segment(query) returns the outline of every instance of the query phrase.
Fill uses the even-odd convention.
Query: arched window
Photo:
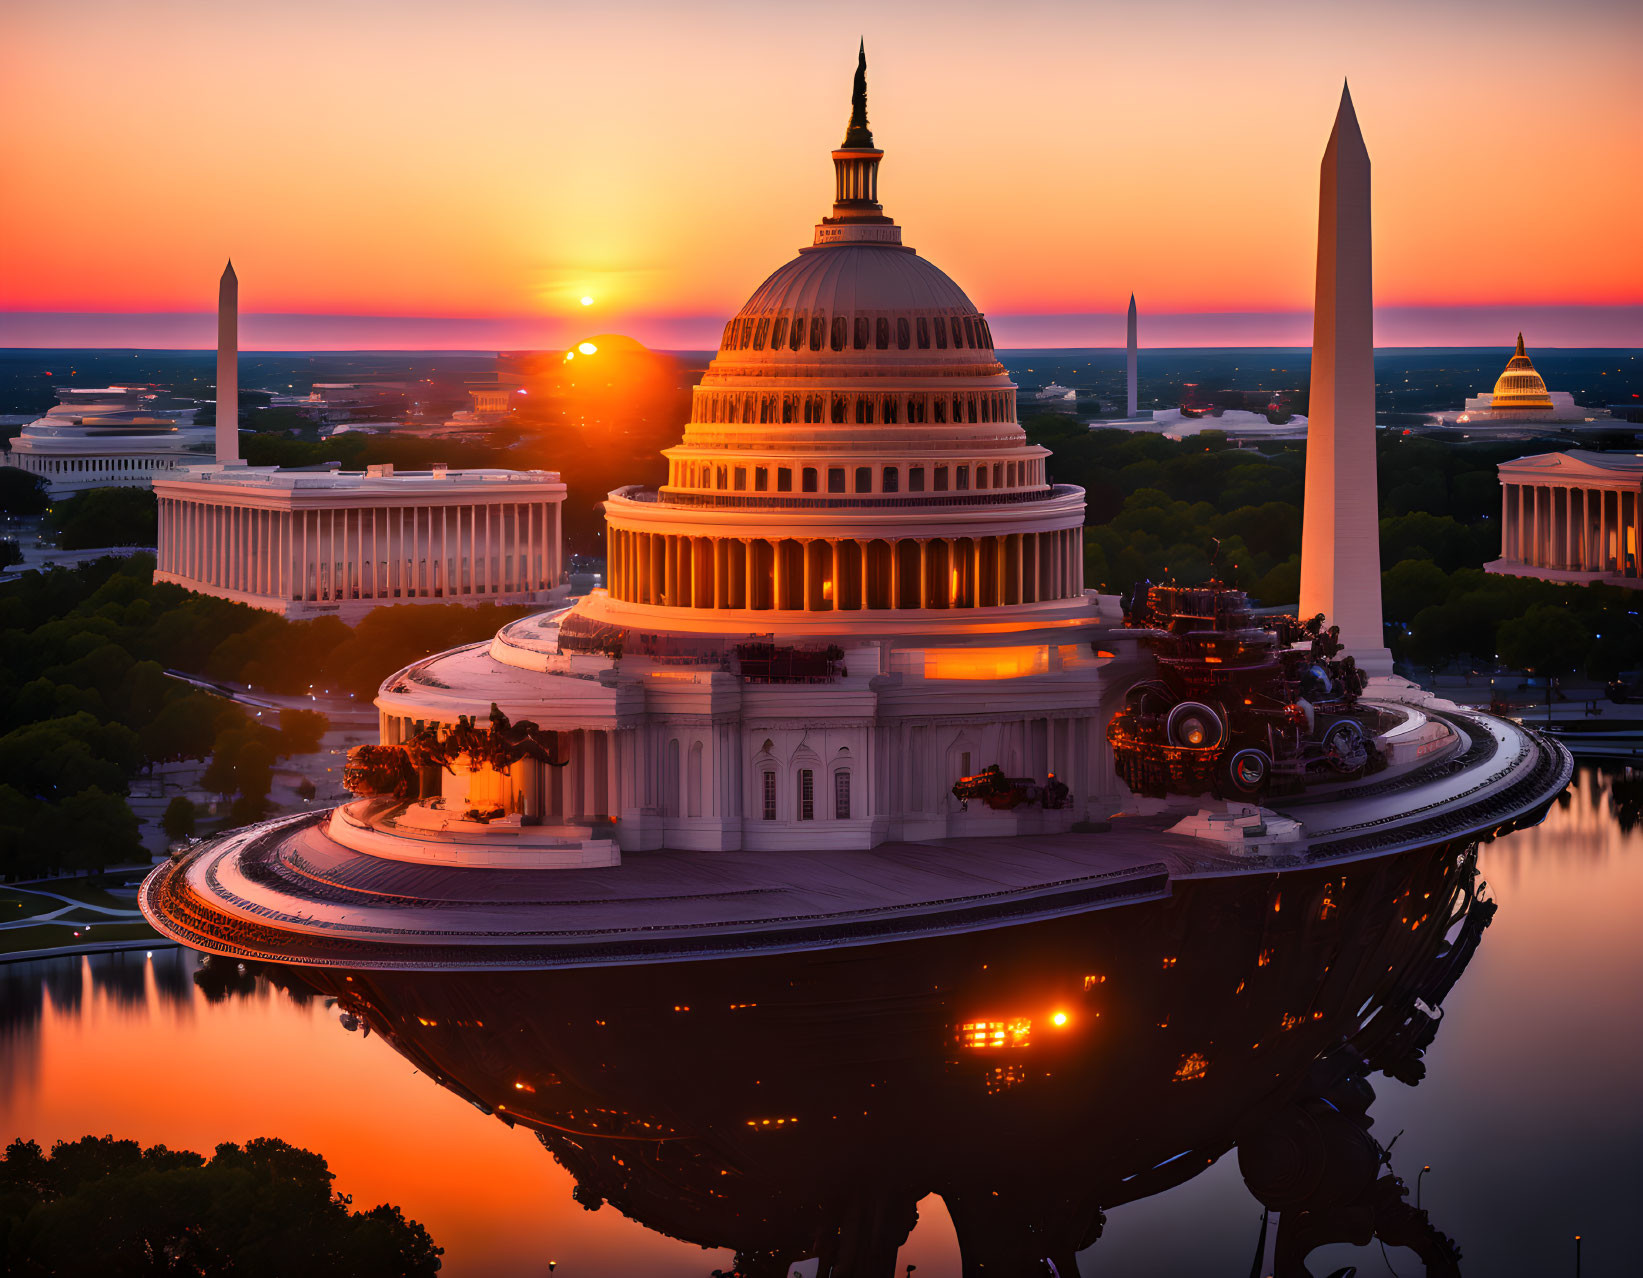
[[[785,395],[782,400],[782,422],[789,425],[794,421],[797,396]]]
[[[831,420],[833,424],[842,424],[846,423],[847,401],[845,396],[834,394],[832,398]]]
[[[888,350],[890,345],[890,324],[888,318],[878,317],[875,323],[875,347],[879,350]]]
[[[813,467],[805,467],[802,471],[802,492],[813,493],[818,490],[818,476],[817,469]]]
[[[770,350],[779,350],[785,343],[788,322],[788,317],[785,312],[776,316],[770,337]]]
[[[687,805],[687,815],[692,818],[698,818],[702,815],[703,799],[703,745],[698,739],[691,746],[688,758],[686,783]]]
[[[845,316],[834,316],[832,323],[830,342],[830,347],[835,352],[842,352],[846,347],[849,337],[849,322]]]
[[[739,342],[740,349],[747,349],[751,344],[756,324],[750,319],[741,321],[742,330]]]
[[[928,349],[930,345],[929,321],[924,317],[918,317],[916,321],[917,345],[919,349]]]
[[[818,351],[822,350],[827,330],[825,311],[819,311],[810,319],[809,340],[809,347],[811,351]]]
[[[795,314],[792,324],[789,342],[790,349],[796,352],[805,344],[806,322],[805,311],[800,311]]]
[[[981,418],[983,422],[990,423],[992,419],[991,404],[992,397],[989,395],[985,395],[980,398]]]
[[[872,397],[865,395],[857,395],[855,399],[855,420],[857,424],[872,424],[874,420],[874,407]]]
[[[966,343],[967,346],[973,349],[977,346],[976,335],[976,331],[973,318],[970,316],[964,316],[963,321]]]
[[[896,321],[897,341],[897,347],[900,351],[909,349],[911,344],[911,335],[909,321],[904,317],[898,317]]]
[[[777,471],[777,492],[790,492],[792,488],[792,470],[788,467],[780,467]]]
[[[853,347],[857,350],[864,350],[868,348],[870,338],[869,334],[870,324],[868,317],[859,315],[855,318],[854,329],[854,338]]]
[[[848,769],[840,769],[834,772],[834,818],[840,820],[849,820],[851,816],[851,796],[850,783],[851,775]]]
[[[770,320],[766,317],[759,320],[757,324],[753,345],[754,350],[763,350],[769,333]]]
[[[663,800],[663,817],[677,817],[680,809],[680,746],[678,738],[671,738],[668,743],[667,751],[665,785]]]
[[[881,405],[881,421],[885,424],[896,424],[899,418],[898,401],[895,396],[884,396]]]
[[[828,472],[828,492],[833,493],[845,493],[845,472],[843,467],[829,467]]]
[[[797,818],[802,821],[815,820],[815,799],[814,770],[806,768],[798,771],[798,807]]]
[[[855,492],[860,493],[870,493],[872,489],[872,468],[863,466],[855,468]]]
[[[907,420],[909,424],[921,424],[926,421],[927,405],[925,395],[910,395],[907,400]]]
[[[945,350],[948,346],[947,330],[945,317],[939,315],[932,318],[937,349]]]
[[[725,350],[732,349],[733,331],[735,320],[727,321],[722,337],[720,350]]]
[[[934,398],[933,403],[934,423],[943,425],[947,420],[947,402],[945,397],[938,396]]]
[[[885,466],[882,471],[882,491],[886,493],[896,493],[899,489],[899,468],[892,466]]]
[[[772,770],[765,770],[762,774],[762,819],[766,821],[775,821],[777,817],[776,803],[777,793],[777,773]]]
[[[988,488],[988,472],[986,466],[977,466],[976,471],[976,486],[979,490]]]

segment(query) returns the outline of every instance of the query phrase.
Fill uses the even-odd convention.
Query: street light
[[[1423,1165],[1421,1172],[1417,1175],[1417,1209],[1421,1208],[1421,1182],[1425,1174],[1431,1171],[1430,1165]]]

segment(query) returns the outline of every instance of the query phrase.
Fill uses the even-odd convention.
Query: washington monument
[[[1299,611],[1303,617],[1324,613],[1362,669],[1373,675],[1390,675],[1391,658],[1383,637],[1376,468],[1370,161],[1348,91],[1343,88],[1338,114],[1322,160]]]
[[[222,275],[219,288],[215,450],[217,462],[223,464],[239,463],[237,347],[237,279],[230,259]]]

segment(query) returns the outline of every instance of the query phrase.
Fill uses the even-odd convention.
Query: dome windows
[[[904,315],[891,312],[856,312],[851,315],[835,314],[830,323],[825,309],[819,308],[812,313],[802,309],[735,318],[726,325],[719,349],[726,351],[744,350],[799,353],[807,347],[812,352],[931,350],[939,350],[993,350],[993,338],[984,316],[977,314]]]

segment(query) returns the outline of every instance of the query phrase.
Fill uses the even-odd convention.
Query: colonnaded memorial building
[[[561,512],[567,489],[556,472],[485,469],[398,471],[389,463],[353,472],[212,464],[181,468],[153,483],[160,507],[156,579],[296,618],[331,614],[352,623],[377,606],[421,602],[549,603],[563,577]]]

